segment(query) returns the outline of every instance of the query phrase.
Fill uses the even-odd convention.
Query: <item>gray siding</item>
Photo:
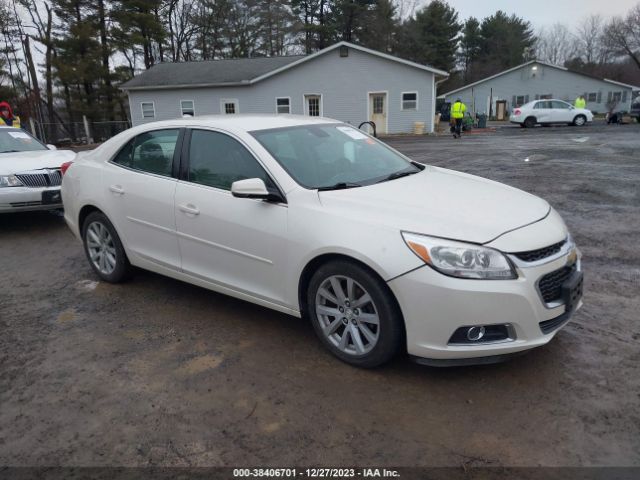
[[[434,77],[432,73],[350,48],[348,58],[339,57],[339,49],[335,49],[274,76],[249,86],[205,88],[191,88],[152,90],[135,90],[128,92],[133,126],[150,121],[171,119],[180,117],[180,100],[194,100],[195,115],[220,114],[220,99],[237,99],[239,103],[239,113],[276,113],[276,97],[291,97],[291,114],[304,114],[303,98],[305,94],[322,94],[322,115],[358,126],[362,122],[368,120],[368,92],[387,92],[387,124],[389,133],[412,132],[415,121],[426,122],[426,132],[432,131],[434,104],[433,99]],[[418,92],[418,111],[401,111],[401,92]],[[141,102],[153,101],[155,105],[155,118],[142,118]]]
[[[586,107],[596,113],[605,113],[609,110],[605,107],[612,92],[621,92],[622,101],[617,105],[616,110],[630,110],[632,88],[618,85],[597,79],[537,63],[532,63],[511,72],[483,82],[473,87],[469,87],[446,96],[446,101],[454,101],[459,97],[472,110],[479,113],[488,113],[488,100],[491,94],[494,101],[493,114],[495,115],[495,100],[507,100],[507,111],[512,111],[514,96],[528,96],[528,101],[536,100],[537,96],[550,95],[554,98],[564,100],[573,104],[578,95],[587,93],[595,93],[600,101],[588,102]],[[531,68],[535,65],[536,69]]]

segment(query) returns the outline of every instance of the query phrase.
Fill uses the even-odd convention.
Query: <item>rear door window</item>
[[[174,153],[178,139],[179,133],[179,129],[168,129],[146,132],[137,136],[125,145],[112,161],[115,163],[130,168],[144,172],[165,176],[171,176]]]

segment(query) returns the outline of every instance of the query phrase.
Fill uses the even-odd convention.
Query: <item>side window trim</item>
[[[238,142],[251,156],[264,171],[273,183],[283,199],[285,199],[283,203],[287,203],[285,195],[282,188],[273,175],[250,147],[241,139],[227,131],[213,128],[191,127],[193,128],[186,128],[182,147],[180,160],[179,175],[178,179],[184,182],[204,188],[208,188],[227,193],[231,195],[231,191],[211,186],[194,183],[189,180],[189,166],[190,150],[192,133],[195,129],[207,132],[215,132],[225,135]]]
[[[185,134],[187,129],[183,127],[165,127],[157,129],[144,131],[132,137],[121,147],[117,151],[107,162],[117,167],[141,174],[150,175],[162,178],[178,179],[181,157],[181,152],[183,148]],[[114,161],[124,149],[133,142],[135,145],[135,141],[139,135],[164,130],[178,130],[178,135],[172,160],[171,176],[162,175],[134,168],[130,166],[117,163]],[[131,155],[133,155],[133,149],[132,147]]]

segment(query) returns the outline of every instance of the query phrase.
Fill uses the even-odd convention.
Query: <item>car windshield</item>
[[[25,131],[15,128],[0,129],[0,153],[35,151],[47,150],[47,147]]]
[[[317,124],[256,131],[250,132],[298,183],[307,189],[317,189],[346,188],[362,186],[384,181],[419,172],[420,168],[390,148],[359,130],[345,124]]]

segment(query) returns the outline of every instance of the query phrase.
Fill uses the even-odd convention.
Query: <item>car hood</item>
[[[72,160],[75,156],[75,152],[68,150],[43,150],[41,151],[13,152],[9,153],[0,153],[0,175],[5,175],[46,168],[59,168],[63,162]]]
[[[320,201],[325,208],[333,210],[336,215],[353,217],[355,221],[367,221],[406,231],[477,243],[487,243],[504,233],[538,221],[548,215],[551,207],[545,200],[509,186],[475,176],[435,167],[428,167],[420,173],[370,186],[341,190],[319,192]]]

